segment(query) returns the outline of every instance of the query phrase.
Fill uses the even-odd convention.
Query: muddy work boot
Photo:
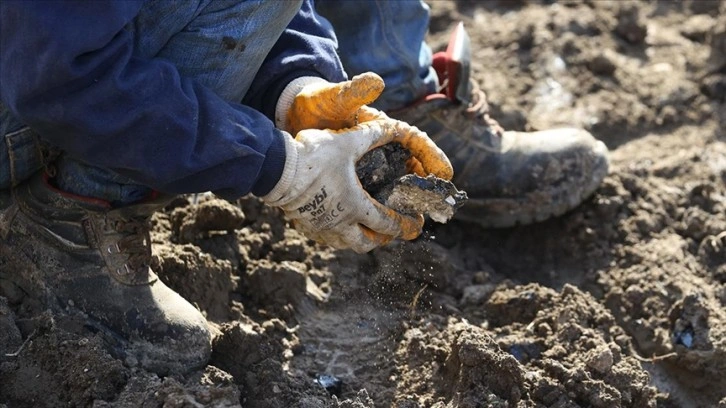
[[[111,209],[105,201],[82,198],[61,192],[52,187],[44,176],[39,175],[13,189],[11,204],[0,211],[0,279],[12,282],[24,292],[39,296],[57,313],[64,316],[82,316],[87,327],[103,336],[111,346],[111,352],[131,365],[137,365],[161,375],[186,372],[205,366],[211,352],[211,335],[205,319],[198,310],[159,280],[151,268],[151,246],[147,221],[151,214],[164,204],[158,201]]]
[[[418,103],[398,111],[386,112],[392,117],[409,123],[424,131],[448,156],[455,170],[454,185],[468,193],[469,200],[456,214],[457,219],[474,222],[486,227],[509,227],[518,224],[528,224],[559,215],[575,207],[595,191],[608,172],[607,148],[586,131],[572,128],[557,129],[528,133],[505,131],[488,115],[488,108],[484,94],[469,79],[469,39],[461,23],[453,33],[446,52],[436,53],[433,64],[443,85],[442,93],[430,95]]]

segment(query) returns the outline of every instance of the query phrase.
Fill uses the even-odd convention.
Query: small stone
[[[604,374],[610,371],[614,362],[614,358],[612,352],[609,347],[605,345],[592,350],[587,357],[586,363],[589,368],[601,374]]]
[[[478,285],[472,285],[468,286],[463,289],[463,293],[459,304],[466,305],[479,305],[486,301],[496,288],[496,285],[492,284],[480,284]]]
[[[588,66],[591,72],[597,75],[606,76],[612,76],[616,70],[616,66],[614,62],[607,56],[602,54],[596,56],[589,61]]]
[[[339,396],[342,390],[343,382],[338,378],[332,375],[326,374],[319,374],[316,379],[315,382],[322,386],[327,392],[331,395]]]
[[[693,347],[694,337],[693,328],[689,327],[684,330],[679,332],[674,333],[674,343],[677,345],[682,345],[689,349]]]
[[[139,363],[137,358],[131,355],[127,355],[125,359],[125,363],[127,366],[132,368],[137,366]]]
[[[535,326],[535,333],[540,337],[546,337],[550,335],[553,331],[551,327],[548,323],[544,322],[541,323]]]

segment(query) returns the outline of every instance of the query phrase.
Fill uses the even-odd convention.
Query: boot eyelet
[[[110,245],[107,247],[107,252],[110,254],[116,254],[121,252],[119,247],[118,244],[119,243],[115,243]]]
[[[117,269],[116,272],[118,275],[123,276],[127,275],[131,273],[131,271],[128,265],[129,264],[124,264],[122,267]]]

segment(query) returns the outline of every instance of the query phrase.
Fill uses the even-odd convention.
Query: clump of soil
[[[364,189],[375,199],[381,203],[403,214],[415,216],[423,214],[440,223],[447,223],[454,215],[456,210],[462,206],[468,198],[466,192],[458,190],[451,181],[442,179],[431,174],[424,177],[408,172],[407,161],[411,159],[411,153],[399,143],[391,143],[372,150],[364,155],[356,164],[356,172]]]
[[[210,196],[182,197],[154,217],[153,243],[160,277],[205,313],[215,333],[213,357],[207,368],[183,377],[160,377],[115,359],[104,341],[86,327],[78,316],[52,316],[38,302],[8,288],[0,301],[0,407],[111,406],[325,407],[372,408],[515,406],[726,407],[726,226],[726,11],[721,1],[645,2],[458,1],[432,3],[431,46],[442,50],[454,23],[463,19],[473,41],[472,75],[488,93],[492,114],[505,128],[528,131],[570,124],[588,129],[611,148],[611,173],[594,195],[569,214],[535,225],[492,231],[456,221],[427,225],[423,236],[412,242],[397,242],[364,255],[318,246],[290,228],[280,212],[251,197],[231,203]]]

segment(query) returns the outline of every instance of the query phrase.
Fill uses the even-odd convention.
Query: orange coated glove
[[[396,238],[411,240],[420,234],[424,217],[403,215],[378,202],[363,189],[355,171],[355,163],[368,151],[392,142],[397,142],[409,149],[425,173],[448,179],[454,174],[447,156],[423,132],[403,122],[385,118],[366,122],[344,130],[310,129],[299,131],[295,139],[285,133],[286,160],[282,176],[272,191],[262,198],[269,205],[280,207],[293,222],[296,228],[309,238],[340,249],[349,248],[361,253],[385,244]]]
[[[278,127],[295,135],[300,131],[306,129],[331,129],[336,130],[353,127],[359,123],[378,118],[386,118],[385,114],[373,108],[366,106],[376,100],[382,92],[385,86],[381,77],[374,73],[370,72],[355,76],[351,80],[338,83],[332,83],[316,78],[304,78],[284,91],[281,99],[286,106],[278,106],[280,111],[287,108],[285,112],[277,112],[285,118],[279,118]]]

